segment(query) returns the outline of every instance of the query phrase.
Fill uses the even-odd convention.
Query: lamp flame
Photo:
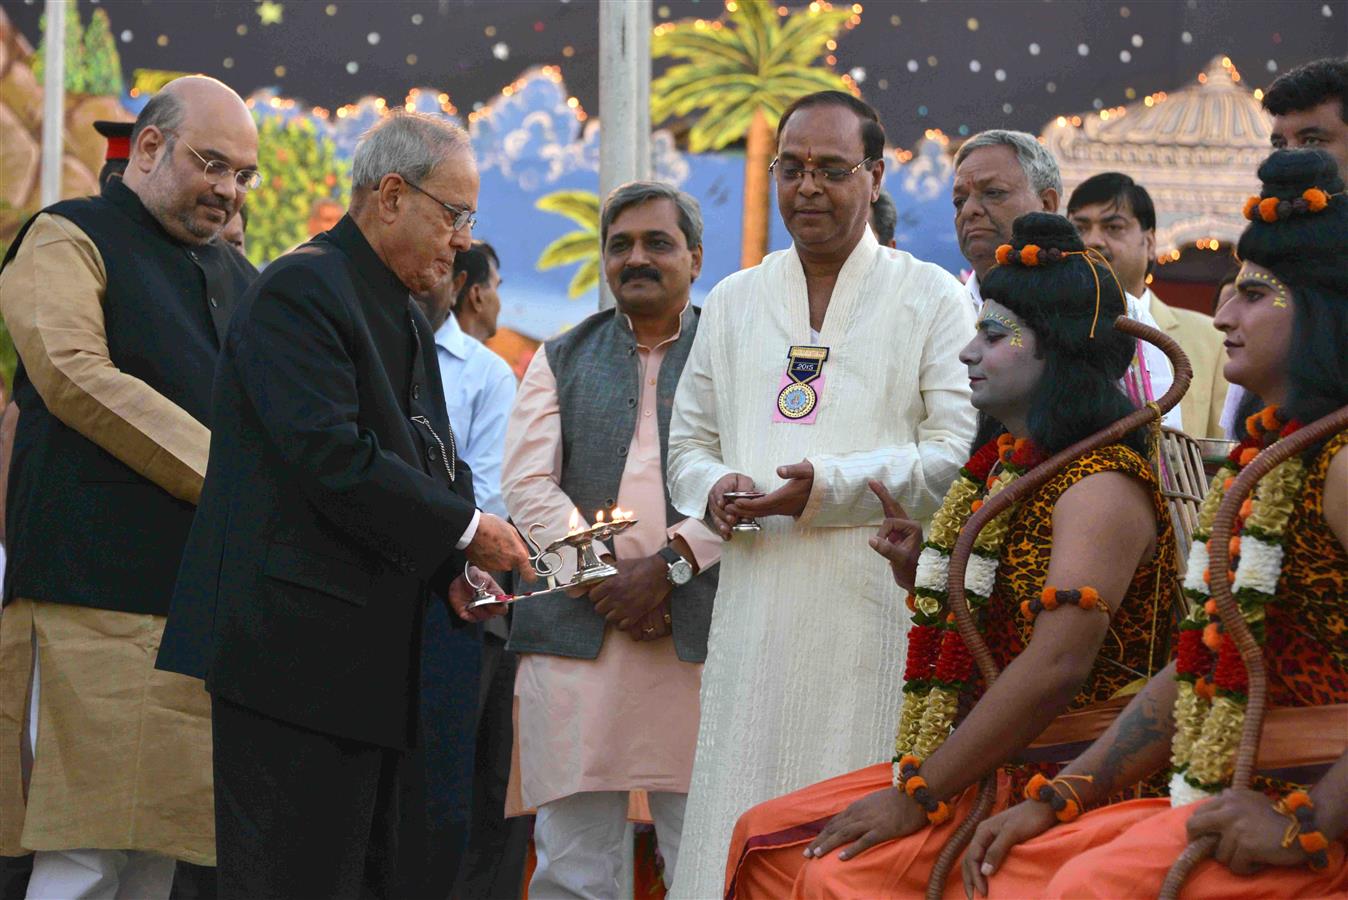
[[[568,527],[568,534],[576,534],[581,530],[580,525],[580,515],[578,510],[574,509],[573,510],[570,516]]]

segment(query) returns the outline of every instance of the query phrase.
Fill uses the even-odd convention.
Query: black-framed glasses
[[[232,177],[238,190],[242,192],[248,192],[258,187],[261,183],[263,175],[255,169],[246,169],[236,170],[221,160],[215,159],[208,160],[184,141],[178,138],[183,144],[203,165],[204,176],[209,184],[216,185],[228,178]]]
[[[453,216],[453,229],[457,231],[462,230],[466,227],[470,229],[477,224],[477,216],[475,211],[451,204],[441,200],[412,181],[404,178],[405,183],[443,207]]]
[[[877,160],[868,157],[851,167],[831,166],[808,168],[795,163],[784,163],[778,158],[774,158],[769,167],[769,172],[774,172],[780,181],[793,184],[802,182],[807,174],[835,183],[843,182],[863,167]]]

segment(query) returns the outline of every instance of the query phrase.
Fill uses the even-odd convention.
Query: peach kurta
[[[586,791],[688,792],[698,724],[701,665],[679,660],[671,637],[639,642],[609,625],[598,658],[589,660],[533,653],[522,655],[516,684],[518,719],[516,769],[511,778],[519,783],[522,806],[526,809]],[[561,428],[556,383],[544,351],[536,354],[522,382],[508,428],[502,488],[513,520],[523,527],[540,521],[548,527],[537,535],[544,543],[564,533],[575,506],[559,486],[561,467]],[[665,495],[657,412],[657,380],[668,347],[678,338],[678,333],[655,348],[638,347],[642,377],[637,422],[619,489],[617,506],[634,512],[639,523],[613,540],[619,560],[651,556],[677,534],[688,543],[701,570],[719,562],[721,539],[698,520],[686,519],[669,529],[665,525]],[[563,569],[558,579],[570,578],[571,571]],[[594,512],[579,511],[586,520]]]

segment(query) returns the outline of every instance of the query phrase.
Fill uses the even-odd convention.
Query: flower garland
[[[1176,730],[1172,743],[1171,805],[1180,806],[1215,795],[1224,788],[1231,775],[1243,725],[1246,704],[1247,672],[1233,638],[1222,629],[1215,601],[1211,598],[1208,542],[1217,509],[1238,473],[1266,446],[1296,431],[1300,424],[1282,422],[1275,407],[1268,407],[1246,421],[1248,435],[1219,468],[1203,501],[1183,587],[1193,609],[1180,625],[1177,666]],[[1286,527],[1305,479],[1305,466],[1298,456],[1279,464],[1259,481],[1252,498],[1246,498],[1235,521],[1229,551],[1236,570],[1229,573],[1233,595],[1257,640],[1262,643],[1265,607],[1274,601],[1282,570]]]
[[[895,786],[904,782],[899,763],[905,756],[926,759],[948,737],[957,715],[960,693],[973,683],[973,659],[946,609],[950,556],[962,527],[987,498],[999,493],[1042,458],[1029,441],[1004,434],[980,448],[960,470],[935,516],[919,557],[913,592],[908,595],[908,606],[913,615],[905,664],[904,699],[896,735],[893,765]],[[1000,551],[1015,508],[1005,510],[983,528],[975,542],[966,571],[966,599],[974,613],[986,606],[993,589]]]

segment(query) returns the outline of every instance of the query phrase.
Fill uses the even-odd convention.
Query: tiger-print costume
[[[1175,541],[1170,516],[1154,476],[1146,461],[1131,449],[1115,443],[1081,457],[1047,482],[1020,506],[1013,518],[1002,547],[995,588],[986,614],[986,639],[1000,668],[1006,666],[1026,647],[1034,627],[1019,612],[1020,601],[1038,596],[1044,587],[1052,551],[1053,510],[1062,493],[1087,476],[1106,471],[1120,471],[1145,483],[1152,495],[1156,518],[1156,552],[1150,560],[1139,566],[1117,611],[1090,675],[1069,708],[1076,709],[1111,698],[1128,684],[1147,678],[1166,665],[1173,622],[1172,603],[1177,575]],[[1069,590],[1080,585],[1057,585]]]
[[[994,590],[985,613],[985,636],[996,663],[1003,669],[1025,648],[1034,629],[1019,612],[1020,601],[1038,596],[1045,585],[1052,549],[1052,515],[1059,498],[1069,488],[1089,475],[1109,471],[1120,471],[1142,481],[1152,494],[1156,524],[1156,549],[1151,559],[1138,567],[1123,600],[1112,617],[1110,628],[1091,672],[1069,707],[1070,711],[1112,698],[1126,686],[1140,687],[1140,682],[1167,665],[1168,639],[1174,627],[1173,603],[1177,582],[1176,547],[1171,518],[1152,470],[1141,456],[1123,445],[1113,444],[1087,454],[1074,461],[1023,502],[1013,516],[1001,550]],[[1060,765],[1029,763],[1006,765],[1016,797],[1036,771],[1052,778],[1061,769]],[[1127,796],[1164,796],[1165,779],[1159,776],[1127,791]],[[1058,585],[1065,590],[1079,585]]]
[[[1265,657],[1268,669],[1270,705],[1284,707],[1310,706],[1348,703],[1348,554],[1325,521],[1325,481],[1333,456],[1348,445],[1348,430],[1331,438],[1307,469],[1302,493],[1287,525],[1284,562],[1275,601],[1267,607]]]

